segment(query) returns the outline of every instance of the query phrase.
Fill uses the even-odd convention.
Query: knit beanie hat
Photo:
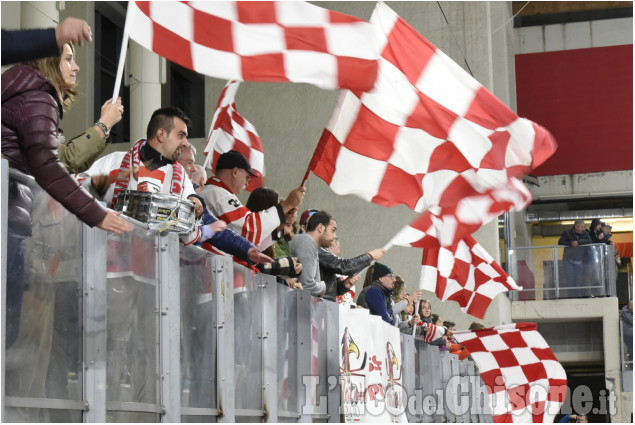
[[[380,278],[393,273],[393,271],[387,266],[381,263],[377,262],[376,262],[374,266],[373,276],[373,280],[377,280]]]

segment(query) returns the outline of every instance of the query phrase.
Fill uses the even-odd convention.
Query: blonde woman
[[[105,208],[84,190],[66,170],[57,156],[58,140],[58,125],[63,112],[63,105],[69,105],[76,93],[74,89],[79,68],[74,60],[74,52],[70,44],[65,44],[59,57],[14,66],[2,74],[2,118],[1,151],[3,159],[7,159],[11,168],[34,177],[36,182],[53,198],[88,225],[117,233],[131,230],[131,225],[120,217],[117,212]],[[16,176],[9,181],[9,225],[7,241],[7,311],[6,320],[7,326],[6,347],[11,346],[17,337],[24,285],[24,259],[22,240],[31,236],[31,212],[33,208],[33,199],[28,178]]]

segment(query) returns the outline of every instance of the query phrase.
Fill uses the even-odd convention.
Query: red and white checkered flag
[[[284,82],[305,82],[327,89],[347,88],[357,90],[366,90],[372,87],[377,75],[379,52],[374,41],[379,35],[375,27],[360,19],[299,1],[274,2],[218,1],[197,2],[155,1],[131,1],[128,7],[126,24],[130,37],[144,47],[184,67],[206,75],[226,80]]]
[[[460,331],[453,333],[456,340],[465,346],[474,360],[490,397],[494,422],[518,423],[523,422],[544,423],[553,421],[565,399],[567,391],[567,379],[565,371],[542,336],[538,332],[536,323],[513,323],[492,328],[470,331]]]
[[[209,168],[215,173],[216,162],[221,154],[234,149],[245,156],[252,168],[258,172],[260,176],[251,178],[246,190],[251,191],[262,186],[265,172],[264,167],[264,154],[261,140],[254,126],[236,111],[235,95],[240,84],[238,81],[229,81],[221,93],[211,124],[207,142],[204,151],[206,157],[203,167]]]
[[[514,281],[474,238],[470,235],[451,247],[445,248],[441,246],[424,248],[420,278],[420,288],[437,293],[437,297],[443,301],[450,300],[459,303],[463,312],[467,313],[482,319],[489,305],[498,294],[512,290],[522,289]]]
[[[531,193],[521,181],[512,177],[505,186],[488,190],[483,194],[461,198],[456,204],[445,207],[431,207],[402,229],[391,241],[389,245],[401,245],[426,248],[439,246],[450,247],[472,234],[482,226],[507,211],[518,211],[527,207],[532,201]]]
[[[488,190],[506,185],[510,177],[520,178],[545,161],[556,149],[555,141],[548,131],[534,123],[519,117],[458,65],[418,33],[384,3],[378,2],[370,22],[380,27],[385,36],[378,47],[382,52],[377,80],[373,90],[364,93],[343,92],[316,149],[310,168],[338,194],[355,194],[369,201],[390,207],[403,204],[420,213],[431,206],[451,207],[464,197],[483,194]]]

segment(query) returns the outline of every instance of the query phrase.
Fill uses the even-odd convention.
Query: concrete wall
[[[80,68],[78,75],[78,91],[81,93],[75,97],[75,101],[72,105],[70,109],[65,111],[60,126],[64,131],[66,137],[71,138],[82,133],[94,123],[97,121],[100,115],[100,110],[95,111],[93,99],[95,95],[94,77],[95,73],[95,63],[94,59],[95,51],[95,43],[84,43],[82,47],[76,46],[76,56],[75,60]],[[63,6],[60,11],[60,21],[69,16],[80,17],[88,22],[93,28],[95,16],[93,2],[61,2]]]
[[[633,43],[633,17],[625,18],[570,23],[538,26],[523,27],[515,29],[517,33],[515,50],[517,54],[544,52],[562,50],[621,45]]]
[[[595,173],[577,174],[570,174],[538,177],[538,186],[531,185],[529,188],[534,200],[579,199],[587,197],[616,196],[627,197],[633,195],[633,170],[619,171]]]

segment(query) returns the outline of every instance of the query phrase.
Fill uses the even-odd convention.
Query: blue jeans
[[[583,286],[582,277],[583,272],[585,267],[584,263],[577,264],[567,259],[563,259],[564,263],[566,282],[566,286],[563,288],[566,289],[567,298],[578,298],[583,296],[583,290],[577,288]],[[563,289],[562,284],[560,289]]]

